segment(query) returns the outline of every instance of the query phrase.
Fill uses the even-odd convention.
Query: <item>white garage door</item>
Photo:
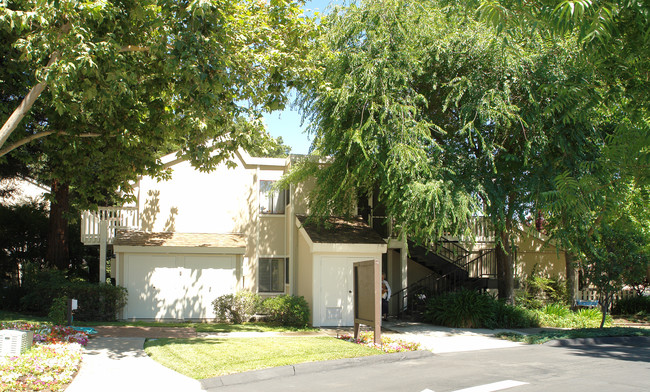
[[[157,319],[168,318],[177,319],[200,318],[213,318],[214,314],[211,303],[219,295],[234,292],[236,284],[236,267],[235,256],[209,255],[211,256],[136,254],[127,254],[125,258],[125,281],[128,292],[128,299],[125,318],[152,318]]]

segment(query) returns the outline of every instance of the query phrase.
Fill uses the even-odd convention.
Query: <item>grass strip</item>
[[[120,321],[97,321],[87,322],[74,320],[73,325],[78,326],[125,326],[148,327],[188,327],[193,328],[198,332],[216,333],[223,332],[275,332],[316,331],[319,329],[313,328],[301,328],[278,326],[263,322],[256,322],[237,324],[198,322],[174,322]],[[0,311],[0,322],[48,322],[47,318],[6,311]]]
[[[585,338],[610,337],[641,336],[650,336],[650,329],[618,327],[610,328],[588,328],[564,330],[548,330],[535,334],[530,334],[526,335],[517,333],[509,332],[498,333],[494,335],[499,338],[516,342],[521,342],[529,344],[542,344],[551,340]]]
[[[330,337],[258,337],[254,338],[204,338],[182,339],[164,339],[148,340],[145,344],[145,350],[149,356],[163,365],[180,373],[195,379],[201,379],[253,370],[317,361],[359,357],[384,354],[382,351]]]

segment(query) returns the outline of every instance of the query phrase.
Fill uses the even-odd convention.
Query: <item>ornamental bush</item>
[[[103,283],[73,282],[67,285],[64,290],[69,298],[74,298],[78,300],[78,309],[74,311],[74,319],[81,321],[113,321],[117,320],[118,314],[127,303],[127,289],[123,287]]]
[[[252,292],[240,291],[233,294],[229,294],[223,295],[215,299],[212,303],[216,315],[217,321],[238,324],[249,321],[258,310],[261,302],[260,296]]]
[[[78,300],[78,309],[74,311],[74,319],[81,321],[115,321],[119,312],[127,303],[127,292],[126,288],[103,283],[93,283],[82,281],[69,282],[61,271],[53,270],[43,270],[29,275],[25,280],[24,295],[20,300],[20,311],[42,315],[48,315],[51,310],[55,299],[64,296]],[[67,302],[65,310],[67,312]],[[66,313],[64,317],[68,318]]]
[[[615,302],[612,312],[612,314],[625,315],[631,315],[636,314],[642,312],[646,313],[650,313],[650,296],[634,296],[630,297],[622,298]]]
[[[48,319],[55,325],[65,325],[67,320],[68,298],[64,296],[54,299],[50,308],[48,315]]]
[[[306,327],[309,323],[310,313],[309,305],[303,296],[283,295],[267,298],[262,305],[262,312],[268,315],[267,320],[271,323],[287,326],[302,328]]]
[[[520,307],[515,307],[497,299],[486,293],[463,289],[459,291],[447,293],[434,297],[428,301],[424,317],[426,321],[434,324],[458,328],[520,328],[535,327],[539,325],[537,317],[533,312]]]

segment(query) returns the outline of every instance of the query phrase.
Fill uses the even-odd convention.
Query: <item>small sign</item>
[[[72,299],[71,302],[71,310],[76,310],[78,307],[78,303],[77,299]]]

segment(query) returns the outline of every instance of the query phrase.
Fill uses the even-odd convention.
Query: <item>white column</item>
[[[99,283],[106,283],[106,268],[107,248],[108,226],[108,221],[104,220],[100,222],[100,241],[99,264]]]

